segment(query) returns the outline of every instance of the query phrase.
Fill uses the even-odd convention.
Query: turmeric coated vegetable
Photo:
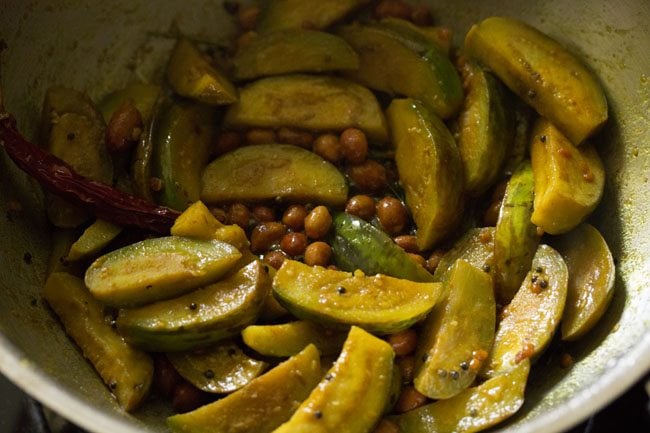
[[[490,428],[520,410],[529,371],[560,326],[566,344],[590,332],[613,296],[614,266],[606,241],[585,221],[603,196],[605,169],[589,139],[607,119],[607,104],[596,79],[570,52],[539,31],[509,18],[489,17],[471,29],[458,55],[447,27],[431,27],[435,10],[403,0],[383,0],[372,5],[366,0],[278,0],[260,4],[223,3],[240,28],[228,47],[199,35],[178,38],[167,64],[158,65],[167,77],[152,76],[107,95],[96,110],[89,98],[76,91],[51,88],[46,99],[41,149],[19,135],[13,117],[0,107],[0,144],[14,161],[55,195],[81,209],[61,206],[52,219],[75,230],[56,230],[44,296],[66,329],[126,411],[144,403],[151,382],[159,392],[157,403],[184,414],[167,418],[173,433],[369,432],[469,432]],[[156,352],[154,369],[147,352]]]

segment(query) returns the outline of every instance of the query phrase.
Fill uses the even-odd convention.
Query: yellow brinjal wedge
[[[269,294],[272,282],[261,261],[256,260],[223,280],[174,299],[158,302],[134,309],[121,309],[117,321],[117,329],[129,342],[148,351],[169,352],[189,350],[208,346],[220,340],[239,334],[243,328],[255,322]]]
[[[509,372],[486,381],[479,386],[467,389],[452,398],[435,402],[391,418],[399,427],[401,433],[470,433],[480,431],[493,426],[508,418],[518,411],[524,402],[524,393],[530,368],[529,360],[524,360]]]
[[[319,352],[312,344],[301,352],[252,381],[248,385],[226,397],[188,413],[175,415],[167,419],[167,423],[173,433],[270,433],[288,419],[319,382],[322,376]]]
[[[208,106],[187,101],[169,103],[163,108],[155,124],[152,166],[152,171],[155,176],[162,180],[162,188],[156,195],[157,201],[164,205],[181,211],[200,198],[201,174],[208,160],[216,138],[217,128],[217,119],[215,110]]]
[[[466,97],[455,127],[458,147],[463,165],[466,194],[475,197],[481,195],[497,180],[514,137],[514,118],[506,90],[494,76],[470,60],[464,60],[460,66],[466,93]]]
[[[140,305],[181,295],[200,286],[214,282],[227,273],[240,259],[241,254],[235,247],[220,241],[194,239],[176,236],[148,239],[105,254],[93,262],[86,272],[85,282],[93,295],[105,304],[118,307]]]
[[[203,239],[212,239],[225,242],[237,248],[242,254],[242,259],[250,259],[249,242],[243,229],[239,226],[235,224],[225,225],[219,221],[201,201],[197,201],[190,206],[177,217],[170,231],[171,235]],[[252,259],[246,262],[245,264],[251,263]]]
[[[224,74],[217,66],[209,61],[206,56],[186,38],[180,38],[173,50],[167,68],[167,80],[177,94],[211,105],[228,105],[237,101],[237,90]]]
[[[564,258],[569,272],[567,301],[562,322],[562,339],[571,341],[580,338],[592,328],[602,316],[606,310],[614,294],[615,266],[612,255],[605,241],[599,231],[591,225],[584,223],[568,233],[559,237],[553,244]]]
[[[299,72],[324,72],[341,70],[356,69],[359,65],[358,55],[343,39],[334,35],[319,31],[300,29],[288,29],[270,33],[261,37],[256,38],[237,53],[233,60],[233,75],[236,80],[245,80],[267,76]]]
[[[358,70],[345,73],[351,78],[373,89],[393,94],[417,99],[423,102],[441,118],[448,118],[454,115],[462,105],[463,91],[460,79],[456,70],[446,54],[438,47],[417,33],[405,30],[395,31],[390,28],[379,25],[361,25],[355,24],[341,28],[338,34],[342,37],[356,50],[360,58],[360,64]]]
[[[371,332],[384,333],[394,333],[406,329],[426,316],[438,300],[441,289],[440,283],[420,283],[389,277],[384,275],[366,276],[360,271],[352,273],[338,271],[316,266],[312,267],[293,260],[285,260],[272,282],[275,297],[296,317],[320,323],[329,327],[345,329],[354,324]]]
[[[389,344],[357,327],[352,327],[338,359],[318,385],[296,411],[291,419],[274,431],[274,433],[368,433],[379,419],[388,403],[393,375],[393,363],[394,353]]]
[[[463,186],[462,165],[459,152],[453,137],[443,122],[422,103],[413,99],[397,99],[391,103],[387,111],[393,141],[395,148],[395,160],[400,180],[406,195],[406,203],[411,213],[417,229],[416,235],[418,248],[423,251],[429,249],[450,234],[461,219]]]
[[[348,189],[345,179],[341,172],[333,165],[314,153],[297,146],[280,144],[266,144],[253,146],[245,146],[223,155],[210,163],[203,172],[201,199],[207,203],[245,202],[283,200],[281,201],[312,203],[340,206],[346,202]]]
[[[314,344],[323,356],[335,355],[339,353],[346,337],[345,333],[325,328],[308,321],[295,321],[287,323],[268,325],[252,325],[245,328],[241,333],[243,341],[248,347],[261,354],[267,356],[281,357],[294,355],[310,344]]]
[[[67,333],[81,349],[85,358],[91,362],[105,383],[116,397],[121,407],[128,411],[136,409],[147,396],[153,377],[153,361],[147,354],[131,347],[115,331],[106,319],[103,306],[91,296],[81,279],[65,273],[55,272],[48,277],[43,292],[44,298],[60,319]]]
[[[530,150],[535,187],[534,211],[530,218],[532,222],[552,235],[566,232],[577,226],[595,209],[601,198],[604,190],[605,174],[603,163],[592,145],[587,143],[578,148],[571,143],[564,135],[547,120],[539,119],[534,128]]]
[[[534,186],[532,169],[529,161],[524,161],[513,174],[507,185],[505,195],[502,202],[496,227],[494,246],[495,285],[498,300],[504,305],[511,301],[529,270],[540,239],[535,225],[531,223],[531,216],[533,212]]]
[[[502,312],[495,338],[494,345],[482,374],[488,377],[493,377],[509,371],[524,360],[538,355],[552,339],[562,317],[567,295],[568,273],[566,265],[560,254],[547,245],[540,245],[533,260],[532,268],[512,301]]]
[[[294,28],[301,29],[316,29],[321,30],[340,20],[350,13],[362,6],[368,4],[370,0],[329,0],[325,2],[320,0],[274,0],[266,3],[261,15],[259,23],[256,29],[259,33],[264,34],[276,30]]]
[[[224,121],[227,126],[239,128],[256,127],[268,127],[275,128],[284,126],[322,131],[341,131],[350,127],[355,127],[364,131],[371,140],[384,143],[389,140],[385,118],[376,98],[367,88],[341,78],[324,76],[288,75],[261,79],[250,84],[240,90],[240,100],[229,108]]]
[[[414,384],[417,391],[433,399],[447,399],[459,393],[472,384],[480,368],[474,360],[477,353],[488,353],[493,343],[496,317],[496,307],[493,290],[492,278],[482,270],[477,268],[462,260],[458,260],[445,284],[447,299],[436,306],[427,318],[418,340]]]
[[[47,92],[45,97],[41,130],[41,141],[49,152],[71,165],[77,173],[94,180],[111,185],[113,181],[113,166],[105,142],[105,124],[101,114],[87,96],[74,90],[61,87],[51,87]],[[55,226],[68,228],[78,226],[88,218],[88,214],[83,210],[69,204],[59,197],[47,194],[47,212],[51,221]]]
[[[247,385],[266,370],[268,363],[254,359],[245,354],[240,346],[231,340],[224,340],[206,348],[194,351],[177,352],[167,353],[167,357],[179,374],[199,389],[207,392],[220,394],[233,392]]]
[[[89,226],[75,242],[71,245],[68,253],[65,259],[71,261],[78,261],[84,259],[93,258],[114,239],[118,236],[123,228],[105,220],[98,219]]]
[[[584,66],[578,59],[559,43],[535,28],[515,19],[502,17],[491,17],[473,26],[468,33],[465,40],[465,48],[469,54],[491,69],[511,90],[560,128],[573,144],[578,145],[594,133],[606,122],[608,115],[607,102],[602,88],[595,75]]]
[[[452,268],[458,259],[462,259],[475,267],[480,269],[494,277],[494,240],[495,230],[492,226],[491,227],[477,228],[468,230],[441,259],[434,273],[434,281],[442,282],[447,279]]]

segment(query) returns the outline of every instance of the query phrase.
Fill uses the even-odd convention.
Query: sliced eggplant
[[[496,333],[494,345],[482,374],[488,377],[500,375],[511,370],[526,359],[535,357],[549,344],[559,325],[564,309],[567,295],[568,273],[566,265],[558,252],[546,245],[540,245],[533,260],[532,268],[512,301],[501,313],[501,318]]]
[[[458,260],[445,284],[448,295],[444,301],[437,305],[427,318],[422,332],[419,336],[416,357],[416,369],[414,385],[419,392],[433,399],[446,399],[458,394],[472,384],[480,368],[473,360],[478,352],[488,353],[493,343],[496,318],[496,308],[492,278],[481,270],[462,260]]]
[[[284,126],[321,131],[341,131],[350,127],[355,127],[364,131],[371,140],[383,143],[389,141],[385,117],[375,96],[366,88],[350,81],[341,78],[322,76],[288,75],[261,79],[250,84],[240,90],[240,100],[229,108],[225,118],[225,125],[238,128],[257,127],[279,128]]]
[[[468,230],[441,259],[434,273],[434,281],[445,281],[457,260],[461,259],[480,269],[494,277],[494,242],[495,230],[492,226],[491,227],[477,228]]]
[[[460,67],[465,87],[466,97],[456,125],[456,134],[458,147],[463,165],[463,170],[465,182],[465,190],[468,195],[475,197],[479,196],[492,186],[499,176],[506,157],[511,147],[514,134],[514,120],[506,90],[500,82],[491,74],[470,60],[464,60]]]
[[[231,433],[270,433],[291,417],[302,401],[307,398],[322,376],[319,351],[311,344],[301,352],[252,381],[249,385],[219,400],[188,413],[176,415],[168,418],[166,422],[173,433],[210,433],[224,431]]]
[[[308,432],[336,433],[340,432],[353,433],[367,433],[376,424],[388,404],[393,374],[393,363],[394,353],[389,344],[357,327],[352,327],[345,342],[340,356],[318,385],[300,406],[289,420],[278,428],[274,433]]]
[[[94,180],[110,185],[113,181],[113,167],[104,138],[106,126],[101,114],[87,96],[75,90],[62,87],[51,87],[46,93],[43,111],[43,120],[41,128],[42,142],[49,152],[71,165],[77,173]],[[83,210],[69,204],[57,196],[47,194],[47,212],[50,219],[55,226],[67,228],[77,227],[88,219],[88,214]]]
[[[452,398],[435,402],[391,418],[399,427],[401,433],[455,433],[459,432],[468,433],[480,431],[496,425],[516,413],[524,403],[524,393],[530,369],[530,364],[529,360],[524,360],[509,372],[485,381],[481,385],[467,389]]]
[[[359,65],[359,58],[355,51],[341,38],[331,34],[319,31],[300,29],[288,29],[270,33],[261,37],[256,38],[238,53],[233,60],[233,75],[236,80],[247,80],[267,76],[301,72],[317,73],[342,70],[357,69]]]
[[[371,332],[382,333],[394,333],[408,328],[415,323],[425,317],[439,299],[441,288],[440,283],[419,283],[381,275],[366,276],[358,270],[354,274],[318,267],[312,267],[296,261],[286,259],[273,280],[273,288],[276,298],[296,317],[316,322],[332,328],[345,329],[353,325],[361,327]]]
[[[266,3],[261,15],[256,31],[263,34],[276,30],[293,28],[300,29],[324,29],[343,18],[355,10],[369,3],[371,0],[330,0],[326,2],[318,0],[276,0]]]
[[[463,188],[462,165],[459,152],[453,137],[443,122],[422,103],[413,99],[396,99],[390,105],[387,111],[393,142],[396,149],[395,160],[400,180],[406,195],[406,203],[411,213],[417,229],[416,236],[419,249],[423,251],[429,249],[449,235],[461,219],[463,203]]]
[[[295,321],[287,323],[270,325],[252,325],[245,328],[242,332],[242,339],[247,346],[258,353],[267,356],[282,357],[295,355],[310,344],[315,344],[322,356],[329,356],[338,354],[346,338],[346,333],[325,328],[308,321]]]
[[[139,308],[120,311],[117,321],[117,329],[130,343],[149,351],[160,351],[169,352],[189,350],[208,346],[219,341],[237,334],[245,327],[255,322],[270,291],[271,281],[263,265],[257,260],[225,279],[180,297],[147,305]]]
[[[72,244],[68,253],[65,259],[71,261],[77,261],[96,257],[98,253],[117,237],[123,228],[107,221],[98,219],[89,226],[76,241]]]
[[[238,97],[236,89],[226,76],[215,64],[210,62],[204,54],[191,42],[185,38],[180,38],[173,50],[167,68],[167,79],[174,91],[180,95],[211,105],[227,105],[236,102]]]
[[[580,60],[559,43],[536,28],[515,19],[503,17],[490,17],[472,27],[465,38],[465,48],[471,56],[477,59],[491,70],[514,92],[546,118],[558,126],[573,144],[579,145],[587,138],[592,135],[606,122],[608,115],[608,106],[604,92],[597,78]]]
[[[153,361],[147,354],[131,347],[115,331],[106,319],[103,306],[91,296],[81,279],[65,273],[55,272],[48,277],[43,292],[44,298],[60,319],[67,333],[81,349],[85,358],[91,362],[107,386],[116,397],[121,407],[128,411],[133,411],[143,402],[147,395],[153,378]]]
[[[86,272],[85,283],[93,295],[105,304],[118,307],[140,305],[181,295],[200,286],[215,282],[229,271],[241,257],[241,253],[234,247],[221,241],[194,239],[176,236],[147,239],[111,252],[100,257],[92,263]]]
[[[591,330],[606,311],[614,294],[615,268],[614,260],[605,240],[596,228],[588,224],[584,223],[568,233],[561,236],[554,241],[553,245],[563,257],[566,263],[569,274],[567,299],[561,328],[563,340],[572,341],[578,339]]]
[[[265,362],[254,359],[245,354],[239,345],[232,341],[226,340],[196,351],[175,352],[169,353],[167,357],[179,374],[195,386],[203,391],[222,394],[233,392],[249,384],[252,380],[261,375],[269,365]]]
[[[579,147],[574,146],[558,129],[545,119],[539,119],[534,128],[530,150],[535,186],[534,213],[530,216],[532,222],[551,234],[565,233],[577,226],[592,213],[598,204],[604,191],[605,173],[603,163],[592,144],[586,143]]]
[[[420,265],[413,261],[403,249],[398,246],[386,233],[363,220],[347,213],[337,213],[333,220],[333,234],[330,242],[336,264],[341,270],[352,272],[359,269],[368,275],[381,274],[403,279],[419,282],[432,282],[434,277]]]
[[[215,141],[217,132],[217,118],[215,110],[208,106],[185,101],[178,101],[166,106],[157,121],[154,133],[154,143],[152,165],[152,173],[162,181],[162,188],[156,195],[157,201],[162,204],[181,211],[199,199],[201,188],[201,173],[207,163]]]
[[[524,161],[512,176],[507,185],[505,195],[502,202],[496,227],[494,246],[495,279],[497,294],[500,302],[505,305],[511,301],[529,270],[540,240],[536,226],[530,222],[533,211],[534,187],[532,168],[529,161]]]
[[[251,202],[280,200],[284,201],[325,204],[336,206],[343,205],[347,199],[348,188],[344,176],[337,168],[314,153],[297,146],[278,144],[261,145],[241,147],[218,158],[209,164],[203,173],[201,199],[207,203]]]
[[[405,31],[397,31],[378,25],[365,25],[354,24],[342,28],[338,33],[359,53],[360,63],[358,70],[346,73],[347,76],[373,89],[396,95],[404,96],[420,100],[428,106],[438,116],[445,119],[454,115],[462,105],[463,93],[460,79],[452,63],[442,50],[417,33]]]
[[[435,45],[443,51],[447,56],[450,54],[452,39],[452,33],[451,29],[445,27],[423,26],[416,25],[409,21],[399,18],[389,17],[381,20],[380,25],[398,33],[403,32],[410,35],[415,33],[426,40],[426,41]]]

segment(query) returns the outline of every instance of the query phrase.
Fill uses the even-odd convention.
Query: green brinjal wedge
[[[359,64],[358,54],[340,37],[324,32],[302,29],[288,29],[275,32],[256,38],[237,53],[233,61],[234,68],[233,73],[235,80],[245,80],[267,76],[299,72],[321,73],[331,71],[357,69]]]
[[[458,146],[462,162],[465,182],[465,189],[468,195],[475,197],[481,195],[494,184],[501,172],[501,168],[510,149],[514,135],[514,117],[510,107],[511,103],[508,97],[507,91],[499,81],[491,74],[472,61],[465,59],[461,62],[460,68],[464,81],[465,90],[467,95],[455,126]]]
[[[536,227],[530,220],[533,212],[534,186],[532,169],[529,161],[524,161],[513,174],[507,185],[505,195],[502,202],[496,227],[494,247],[495,269],[495,279],[497,296],[502,304],[509,303],[521,285],[524,278],[530,269],[533,258],[540,240]]]
[[[152,163],[152,174],[162,181],[162,188],[156,195],[157,201],[164,205],[181,211],[199,199],[201,186],[201,174],[207,162],[216,138],[217,126],[217,119],[215,110],[208,106],[186,101],[171,103],[163,107],[155,124]]]
[[[547,245],[540,245],[533,260],[532,267],[511,303],[502,311],[495,338],[494,345],[482,374],[488,377],[494,377],[509,371],[528,358],[532,358],[539,354],[550,342],[558,327],[564,310],[567,295],[568,273],[566,264],[559,253]]]
[[[342,173],[333,165],[314,153],[300,147],[286,144],[262,144],[253,146],[245,146],[223,155],[208,164],[202,175],[201,199],[207,203],[253,202],[262,201],[284,201],[323,204],[337,206],[343,205],[347,200],[348,186]]]
[[[360,64],[357,70],[346,73],[350,78],[376,90],[420,100],[425,104],[438,116],[445,119],[454,115],[462,105],[463,91],[460,79],[453,65],[447,56],[440,48],[417,33],[406,30],[395,31],[389,27],[378,25],[362,25],[354,24],[342,28],[339,33],[360,55]]]
[[[256,260],[225,279],[174,299],[158,302],[134,309],[121,309],[117,321],[117,329],[130,343],[149,351],[162,351],[169,352],[189,350],[204,347],[221,340],[239,334],[242,329],[255,322],[269,294],[271,286],[270,278],[260,261]]]
[[[580,338],[590,330],[595,325],[605,312],[614,294],[615,270],[614,260],[605,240],[596,228],[588,224],[584,223],[570,232],[559,237],[553,244],[562,255],[568,268],[569,276],[567,300],[562,323],[562,339],[571,341]]]
[[[413,261],[403,249],[396,245],[394,241],[384,232],[371,224],[355,216],[345,213],[337,213],[333,220],[333,231],[330,243],[332,248],[336,265],[342,270],[352,272],[358,269],[369,275],[380,274],[420,282],[428,282],[433,281],[433,276],[420,265]]]
[[[417,229],[416,235],[418,248],[423,251],[430,248],[450,234],[460,220],[463,206],[463,180],[461,159],[455,140],[443,122],[421,102],[413,99],[399,99],[392,102],[387,111],[393,142],[396,149],[395,158],[400,180],[406,195],[406,203],[411,213]]]
[[[477,374],[480,366],[473,360],[480,351],[488,353],[493,343],[496,317],[496,307],[493,290],[492,278],[482,270],[462,260],[458,260],[445,284],[447,295],[446,300],[437,305],[426,320],[423,330],[418,340],[418,347],[416,355],[416,369],[414,381],[415,388],[421,393],[433,399],[446,399],[452,397],[471,385]]]
[[[320,131],[341,131],[350,127],[355,127],[364,131],[371,140],[383,143],[389,140],[385,117],[375,96],[370,90],[351,81],[336,77],[298,74],[287,75],[263,78],[249,84],[240,90],[240,100],[229,108],[224,119],[226,126],[236,128],[262,127],[267,128],[292,127]]]
[[[115,250],[96,259],[87,270],[85,276],[85,283],[93,295],[105,304],[116,307],[141,305],[181,295],[203,285],[213,283],[226,274],[238,261],[242,255],[236,248],[224,242],[213,240],[194,239],[177,236],[152,238]]]
[[[477,228],[468,230],[442,257],[434,273],[434,281],[445,281],[457,260],[461,259],[491,275],[494,279],[494,238],[495,230],[492,226],[491,227]]]

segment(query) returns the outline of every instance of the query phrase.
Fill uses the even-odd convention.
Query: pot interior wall
[[[606,164],[608,179],[605,196],[592,221],[604,233],[618,262],[616,294],[606,317],[583,342],[555,346],[534,369],[523,411],[504,431],[556,431],[578,421],[619,394],[646,370],[650,363],[650,326],[646,312],[650,310],[650,291],[645,290],[647,276],[650,271],[648,206],[649,147],[645,140],[650,131],[650,88],[646,74],[650,74],[650,6],[645,0],[609,1],[604,0],[470,1],[432,2],[437,22],[454,27],[458,43],[472,22],[491,15],[517,16],[546,31],[582,57],[599,75],[609,96],[611,121],[596,140],[598,149]],[[2,80],[6,107],[17,116],[21,130],[33,138],[45,89],[60,83],[87,92],[94,100],[136,78],[144,79],[158,75],[178,30],[200,41],[225,42],[233,27],[218,1],[197,0],[152,2],[117,0],[111,2],[73,1],[49,2],[8,0],[0,5],[0,36],[9,46],[2,56]],[[91,368],[67,338],[39,295],[45,272],[51,239],[41,207],[42,195],[38,187],[17,170],[4,154],[0,151],[0,370],[36,397],[91,431],[164,431],[164,406],[155,404],[132,416],[121,412]],[[559,357],[566,352],[577,360],[571,369],[560,369]],[[24,209],[17,214],[11,211],[12,201],[19,201]]]

